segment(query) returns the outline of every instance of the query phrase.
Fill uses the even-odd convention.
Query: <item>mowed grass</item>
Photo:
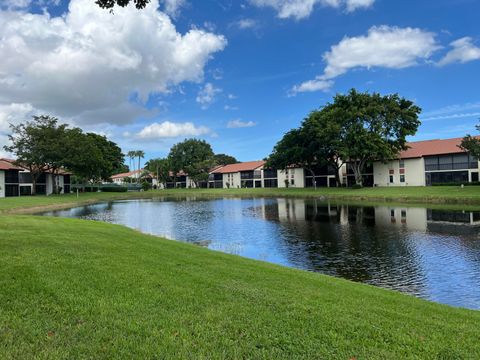
[[[297,197],[352,201],[388,202],[418,204],[426,203],[431,204],[455,204],[480,205],[480,186],[457,187],[453,186],[445,187],[394,187],[357,189],[341,188],[295,189],[296,188],[282,189],[277,188],[269,189],[187,189],[155,190],[144,192],[114,193],[88,193],[80,194],[78,198],[75,194],[55,196],[44,196],[5,198],[0,199],[0,212],[17,212],[23,209],[38,210],[45,208],[58,208],[110,200],[121,199],[149,198],[166,196],[187,197],[193,196],[204,197],[236,196]]]
[[[398,293],[317,274],[291,269],[211,251],[203,248],[150,236],[123,227],[98,222],[44,217],[0,215],[0,359],[77,359],[84,358],[107,359],[224,359],[228,358],[341,359],[480,359],[480,312],[458,309],[428,302]]]

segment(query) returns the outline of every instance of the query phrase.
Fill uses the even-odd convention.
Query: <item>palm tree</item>
[[[130,171],[132,171],[132,159],[136,157],[136,151],[129,151],[127,154],[127,155],[129,158]],[[134,172],[134,169],[133,170]]]
[[[138,169],[140,172],[140,164],[141,158],[142,160],[145,156],[145,155],[144,151],[140,150],[138,150],[135,152],[137,157],[138,157]],[[137,179],[139,178],[138,176]]]

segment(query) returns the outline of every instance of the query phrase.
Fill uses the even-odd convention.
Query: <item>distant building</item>
[[[117,174],[111,176],[111,180],[112,180],[114,184],[121,185],[125,185],[133,182],[137,182],[141,178],[149,183],[153,185],[157,185],[157,182],[153,174],[149,172],[144,169],[139,169],[141,170],[137,170],[129,172]]]

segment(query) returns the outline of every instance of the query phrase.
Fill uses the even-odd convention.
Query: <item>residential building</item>
[[[434,184],[451,183],[458,183],[479,182],[479,161],[459,147],[463,138],[451,138],[453,139],[435,140],[430,140],[408,143],[409,148],[405,151],[401,152],[399,158],[385,163],[377,162],[373,163],[374,179],[375,186],[429,186]]]
[[[0,161],[0,190],[0,197],[13,196],[27,196],[33,194],[33,177],[29,170],[15,164],[15,160],[3,158]],[[70,193],[70,180],[71,174],[61,168],[55,176],[50,170],[44,171],[37,177],[35,193],[38,195],[53,195],[55,182],[56,181],[61,194]]]
[[[216,169],[210,174],[217,175],[218,181],[221,178],[218,176],[222,174],[223,188],[260,188],[264,187],[263,168],[265,164],[265,161],[249,161],[251,162],[246,162],[226,165]],[[275,179],[269,177],[270,183]]]
[[[22,169],[18,167],[7,161],[0,159],[0,198],[7,197],[19,196],[19,173]]]

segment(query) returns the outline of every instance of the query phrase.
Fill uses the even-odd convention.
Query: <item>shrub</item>
[[[99,188],[100,187],[94,186],[85,186],[84,191],[87,192],[98,192]]]
[[[361,189],[364,187],[360,184],[355,184],[351,186],[351,189]]]
[[[104,192],[127,192],[128,188],[127,187],[119,186],[104,186],[106,187],[102,187],[101,191]]]
[[[141,185],[142,186],[142,190],[145,191],[147,191],[151,189],[152,187],[152,185],[146,181],[143,181]]]

